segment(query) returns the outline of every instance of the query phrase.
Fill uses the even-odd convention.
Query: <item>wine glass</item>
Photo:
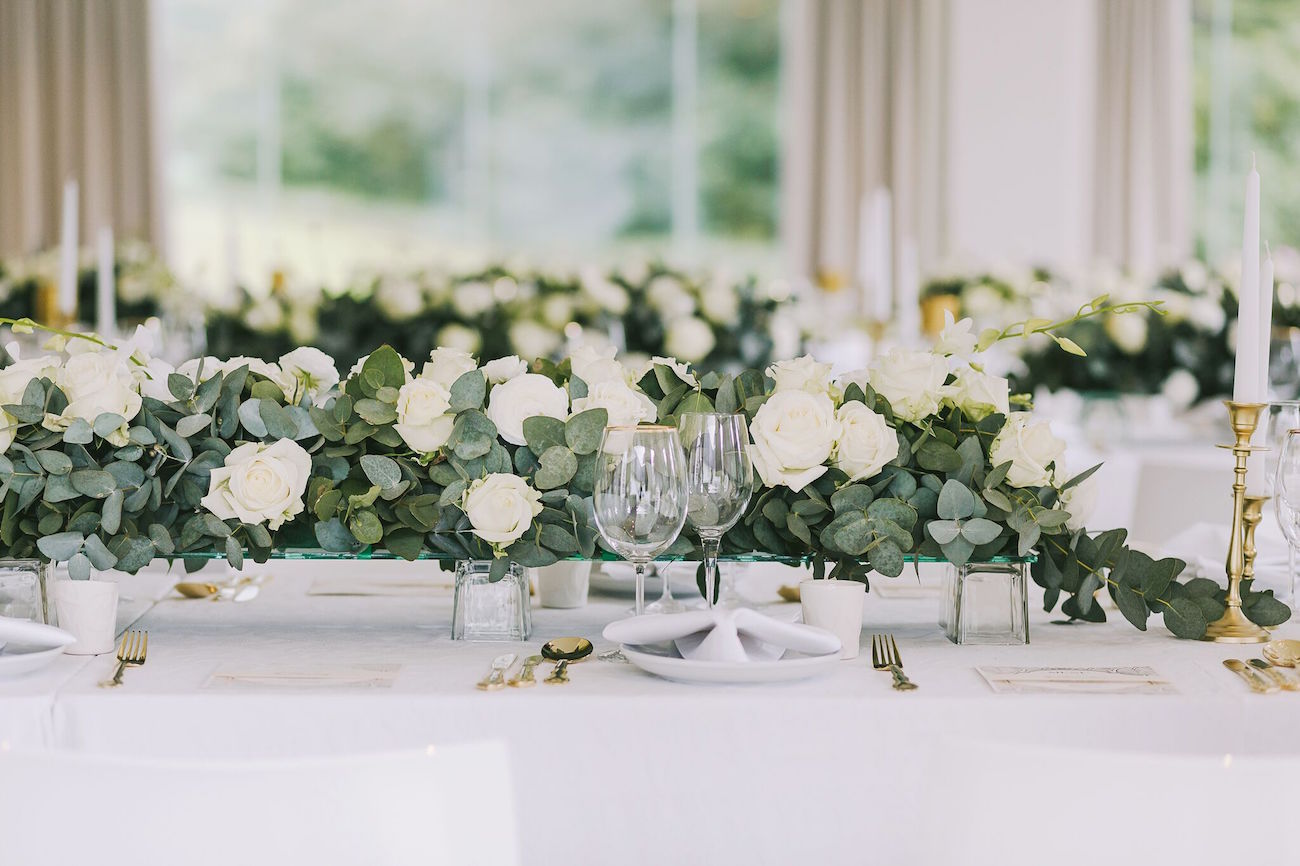
[[[1289,553],[1289,573],[1292,604],[1296,603],[1297,577],[1295,566],[1296,550],[1300,545],[1300,429],[1291,429],[1286,434],[1282,444],[1274,486],[1274,499],[1278,522],[1288,543]]]
[[[1289,431],[1300,428],[1300,401],[1274,401],[1268,405],[1264,431],[1264,438],[1261,444],[1270,450],[1264,452],[1266,495],[1273,496],[1275,492],[1274,487],[1281,456],[1281,452]]]
[[[645,566],[670,546],[681,533],[687,514],[687,493],[684,455],[677,431],[672,427],[660,425],[607,427],[603,434],[594,478],[593,503],[596,526],[607,546],[634,565],[636,579],[636,614],[670,612],[679,603],[672,599],[668,578],[664,576],[664,597],[649,609],[644,605]]]
[[[687,518],[700,536],[705,566],[705,595],[708,608],[714,607],[714,590],[718,574],[718,559],[722,535],[738,521],[747,508],[754,486],[754,471],[747,449],[749,435],[744,415],[725,413],[683,413],[678,420],[678,427],[685,454],[688,501]],[[719,599],[719,604],[735,603],[732,598]],[[727,596],[735,595],[733,588]]]

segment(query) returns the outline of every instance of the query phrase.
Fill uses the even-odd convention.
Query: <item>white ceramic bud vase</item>
[[[859,653],[866,585],[858,581],[821,579],[803,581],[799,584],[803,623],[824,629],[834,634],[840,639],[842,647],[840,656],[843,660],[856,658]]]
[[[73,635],[77,641],[65,648],[65,652],[76,655],[94,655],[112,652],[114,648],[118,594],[118,583],[111,581],[66,579],[53,582],[53,595],[59,626]]]
[[[543,608],[571,609],[585,606],[587,602],[592,561],[562,561],[549,566],[537,569],[537,585],[539,602]]]

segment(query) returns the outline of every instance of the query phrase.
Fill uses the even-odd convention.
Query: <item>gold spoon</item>
[[[183,596],[189,598],[207,598],[216,596],[219,592],[219,587],[212,583],[194,582],[182,582],[175,584],[174,589]]]
[[[562,637],[547,642],[541,649],[541,655],[546,659],[557,662],[554,669],[544,681],[548,684],[564,684],[570,681],[567,674],[567,667],[570,662],[581,661],[593,652],[593,645],[589,640],[579,637]]]

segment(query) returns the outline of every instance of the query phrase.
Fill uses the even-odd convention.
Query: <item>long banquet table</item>
[[[824,678],[784,685],[708,687],[668,683],[625,665],[593,659],[571,668],[572,685],[485,693],[473,688],[504,645],[451,642],[449,577],[426,566],[280,564],[255,600],[242,603],[183,600],[167,591],[176,575],[122,576],[122,622],[149,630],[149,660],[114,691],[95,686],[112,671],[112,657],[63,657],[43,672],[0,682],[0,740],[12,748],[56,747],[95,753],[206,758],[359,753],[499,738],[510,745],[519,836],[525,863],[861,863],[868,838],[873,862],[908,862],[917,819],[944,768],[934,766],[936,747],[957,737],[1060,746],[1106,746],[1122,731],[1124,748],[1196,754],[1289,753],[1300,716],[1300,694],[1252,696],[1219,663],[1249,649],[1174,640],[1157,622],[1144,634],[1119,620],[1100,626],[1054,626],[1040,609],[1032,614],[1032,645],[1017,647],[958,647],[947,642],[935,624],[937,593],[906,576],[867,597],[864,647],[875,630],[894,633],[918,692],[896,693],[888,675],[870,670],[869,651]],[[980,665],[1151,665],[1178,689],[1173,695],[995,695],[975,670]],[[626,599],[594,597],[579,610],[534,609],[535,638],[511,649],[533,652],[548,637],[585,634],[602,650],[601,627],[626,612]],[[749,585],[750,594],[775,600],[776,575]],[[364,595],[398,574],[402,595]],[[354,682],[333,683],[338,672],[357,675]]]

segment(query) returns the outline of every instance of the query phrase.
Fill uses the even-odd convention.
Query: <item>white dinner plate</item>
[[[834,670],[840,659],[838,652],[820,656],[808,656],[792,653],[773,661],[726,662],[690,660],[681,658],[675,648],[652,646],[633,646],[624,644],[621,649],[629,662],[647,672],[674,681],[690,683],[725,684],[771,683],[796,681],[826,674]]]
[[[11,642],[0,653],[0,678],[9,678],[23,675],[43,668],[64,652],[64,646],[42,647]]]

